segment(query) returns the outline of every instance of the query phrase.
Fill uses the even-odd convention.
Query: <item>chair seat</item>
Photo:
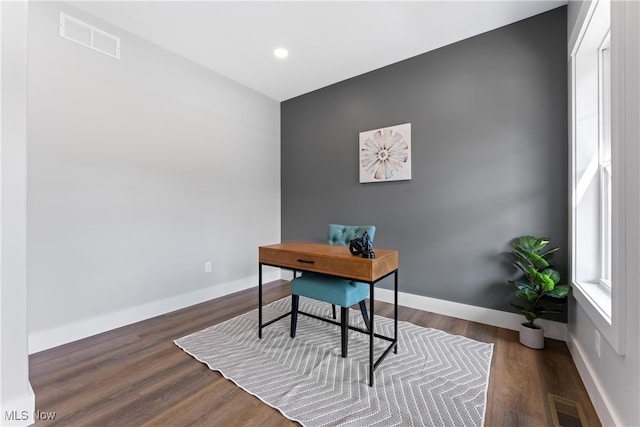
[[[353,282],[343,279],[318,275],[303,275],[291,280],[291,294],[304,296],[344,307],[349,307],[358,303],[368,297],[369,293],[369,284],[358,282]]]

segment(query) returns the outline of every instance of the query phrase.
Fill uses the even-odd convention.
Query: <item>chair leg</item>
[[[347,357],[348,343],[348,325],[349,321],[348,317],[348,313],[349,307],[341,307],[341,335],[342,357],[345,358]]]
[[[293,295],[292,293],[291,298],[292,296],[291,303],[292,303],[291,308],[291,319],[290,336],[291,338],[295,338],[296,334],[297,322],[298,308],[299,304],[299,296],[297,295]]]
[[[332,309],[333,317],[334,321],[337,317],[336,312],[336,308],[335,304],[332,304]]]
[[[370,330],[370,323],[369,316],[368,314],[364,299],[359,304],[360,310],[362,314],[367,330]]]

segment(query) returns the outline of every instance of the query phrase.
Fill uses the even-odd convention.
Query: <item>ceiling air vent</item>
[[[63,13],[60,13],[59,35],[64,38],[75,42],[105,54],[120,59],[120,38],[117,37]]]

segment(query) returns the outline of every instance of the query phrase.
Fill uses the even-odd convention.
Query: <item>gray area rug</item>
[[[340,357],[340,327],[299,314],[296,339],[289,338],[289,316],[263,329],[263,338],[258,340],[257,309],[175,341],[180,348],[264,402],[280,411],[284,416],[305,426],[424,426],[482,426],[484,418],[489,374],[493,345],[400,321],[398,325],[399,333],[398,354],[390,353],[375,371],[375,387],[368,386],[368,335],[351,330],[349,337],[349,358]],[[331,318],[331,305],[300,297],[300,310]],[[285,298],[263,307],[263,318],[267,321],[290,310],[290,298]],[[393,320],[377,316],[375,323],[376,333],[393,336]],[[361,313],[350,309],[350,324],[364,327]],[[376,358],[388,346],[386,341],[376,339]]]

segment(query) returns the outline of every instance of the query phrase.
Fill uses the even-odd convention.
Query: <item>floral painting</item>
[[[359,138],[360,183],[406,180],[411,180],[411,123],[406,123],[389,127],[362,132],[360,132]]]

